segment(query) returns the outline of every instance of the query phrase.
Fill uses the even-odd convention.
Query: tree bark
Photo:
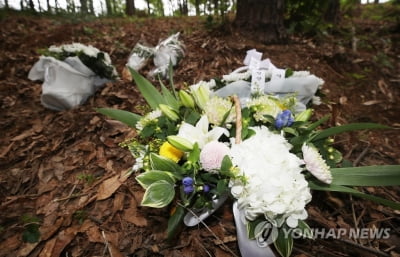
[[[131,16],[133,16],[135,13],[135,4],[134,0],[126,0],[126,11],[125,9],[126,15]]]
[[[287,37],[286,31],[284,27],[284,0],[237,0],[237,12],[235,20],[235,25],[241,29],[246,35],[251,37],[251,38],[266,44],[271,43],[281,43],[286,41]]]
[[[195,8],[196,16],[200,16],[201,15],[200,10],[200,0],[195,0]]]
[[[327,1],[329,2],[324,15],[324,20],[327,22],[331,23],[336,24],[339,22],[340,14],[340,0],[331,0]]]
[[[81,12],[85,14],[89,13],[88,12],[88,7],[87,0],[80,0],[81,8]]]
[[[112,13],[112,9],[111,0],[105,0],[106,3],[107,15],[112,15],[113,11]]]

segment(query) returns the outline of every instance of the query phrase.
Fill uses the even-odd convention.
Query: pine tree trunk
[[[266,44],[269,43],[281,43],[286,41],[287,36],[283,21],[284,9],[284,0],[237,0],[237,12],[235,20],[235,24],[246,36]]]
[[[340,15],[340,0],[329,0],[329,2],[326,11],[324,15],[324,20],[327,22],[331,23],[336,24],[339,22]]]
[[[81,13],[87,14],[88,13],[88,9],[87,0],[80,0],[81,8]]]
[[[126,14],[129,16],[133,16],[135,13],[135,4],[134,0],[126,0]]]
[[[195,0],[195,8],[196,16],[200,16],[201,15],[200,10],[200,0]]]
[[[106,3],[107,15],[112,15],[113,11],[112,13],[112,9],[111,0],[105,0]]]

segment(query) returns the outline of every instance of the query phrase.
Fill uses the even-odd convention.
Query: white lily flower
[[[227,129],[220,127],[213,127],[209,132],[209,122],[207,116],[203,115],[200,119],[195,126],[184,122],[181,125],[179,130],[178,135],[179,136],[186,139],[192,143],[198,143],[200,149],[202,149],[204,145],[212,141],[217,141],[223,134],[227,136],[230,134]]]

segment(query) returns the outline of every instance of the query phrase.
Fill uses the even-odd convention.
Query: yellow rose
[[[159,153],[162,156],[172,160],[175,162],[178,162],[181,158],[183,156],[183,152],[180,150],[176,148],[169,143],[168,142],[164,142],[160,148]]]

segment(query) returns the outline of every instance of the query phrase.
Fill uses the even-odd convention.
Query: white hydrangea
[[[58,47],[54,45],[53,45],[51,46],[50,46],[48,50],[52,52],[58,53],[62,53],[62,51],[63,51],[61,47]]]
[[[310,75],[310,72],[308,71],[294,71],[291,77],[294,77],[292,78],[296,77],[300,78],[302,77],[306,77]]]
[[[272,133],[264,126],[251,128],[257,133],[255,135],[239,144],[234,144],[231,148],[230,154],[233,164],[238,166],[241,171],[246,178],[246,183],[236,180],[231,182],[231,192],[238,200],[238,204],[239,208],[244,210],[245,216],[247,220],[254,220],[261,216],[280,227],[284,222],[291,227],[297,227],[299,220],[303,220],[307,218],[307,213],[304,206],[311,200],[311,195],[309,187],[300,167],[303,163],[297,156],[289,152],[291,146],[282,135]]]
[[[143,130],[144,126],[145,127],[152,122],[155,122],[162,114],[161,110],[157,109],[148,113],[143,117],[136,123],[136,129],[139,131]]]
[[[250,100],[247,104],[248,107],[254,107],[255,111],[254,118],[258,121],[262,121],[264,122],[268,120],[263,116],[265,115],[269,115],[275,118],[282,110],[281,106],[279,103],[279,99],[266,95],[264,95]]]
[[[248,70],[248,71],[240,73],[236,73],[234,72],[227,75],[223,75],[223,81],[229,83],[229,82],[233,82],[241,80],[245,80],[249,79],[251,75],[251,71]]]
[[[234,121],[235,121],[235,117],[236,117],[234,108],[232,108],[232,102],[225,98],[223,98],[215,96],[210,99],[206,104],[204,108],[204,111],[207,116],[210,123],[212,124],[219,125],[223,125],[221,124],[226,114],[229,112],[229,113],[225,121],[225,123],[230,123]]]

